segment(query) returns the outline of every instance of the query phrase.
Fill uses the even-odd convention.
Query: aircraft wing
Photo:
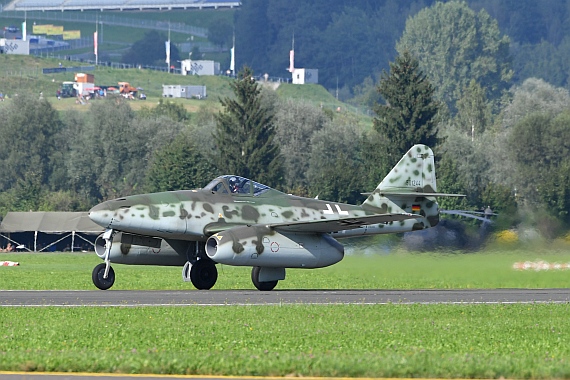
[[[364,225],[368,225],[393,222],[419,218],[422,216],[416,214],[402,213],[397,214],[379,214],[366,216],[345,218],[334,220],[320,220],[302,221],[278,223],[267,226],[281,231],[298,232],[304,232],[327,233],[358,228]]]

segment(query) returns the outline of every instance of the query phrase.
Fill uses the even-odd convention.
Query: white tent
[[[22,246],[22,243],[14,240],[10,237],[11,234],[24,233],[33,233],[33,250],[37,252],[38,233],[61,235],[65,235],[64,236],[40,249],[41,252],[71,236],[71,251],[73,251],[76,237],[92,245],[92,241],[88,239],[83,235],[97,235],[103,232],[104,229],[90,220],[87,212],[8,212],[0,225],[0,236],[15,244],[17,246]],[[30,247],[25,247],[26,250],[32,251]]]

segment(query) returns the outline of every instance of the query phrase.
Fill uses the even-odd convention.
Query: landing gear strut
[[[106,290],[112,287],[114,283],[115,279],[115,275],[114,271],[110,265],[110,253],[115,232],[113,229],[107,229],[102,237],[105,241],[105,246],[104,263],[98,264],[94,269],[92,273],[92,281],[96,287],[102,290]]]

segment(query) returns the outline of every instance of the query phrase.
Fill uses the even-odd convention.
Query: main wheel
[[[94,269],[92,273],[92,281],[96,287],[102,290],[106,290],[112,287],[114,283],[115,279],[115,274],[113,268],[109,267],[108,277],[105,280],[104,275],[106,266],[105,262],[97,265]]]
[[[278,283],[278,280],[265,282],[260,282],[259,280],[259,276],[261,268],[262,267],[254,267],[253,266],[251,275],[252,281],[254,285],[258,290],[263,291],[270,291],[274,289]]]
[[[217,269],[214,262],[207,260],[203,259],[199,260],[191,266],[190,273],[190,278],[192,283],[197,289],[202,290],[208,290],[212,288],[215,284],[217,280],[218,274]]]

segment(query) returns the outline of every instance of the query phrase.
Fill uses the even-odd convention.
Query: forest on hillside
[[[294,38],[296,67],[313,68],[319,69],[319,82],[334,93],[339,88],[339,97],[345,100],[359,94],[366,83],[375,82],[383,70],[387,70],[397,54],[396,45],[401,39],[408,21],[421,11],[436,4],[435,0],[311,0],[243,0],[242,5],[235,17],[237,67],[247,64],[259,73],[268,73],[272,76],[287,76],[289,52]],[[468,7],[478,13],[483,11],[496,21],[501,34],[508,38],[509,52],[512,62],[513,74],[510,84],[521,84],[525,79],[533,77],[539,78],[555,86],[568,88],[568,77],[570,69],[570,0],[466,0]]]
[[[0,137],[6,142],[0,153],[0,216],[11,210],[84,210],[102,200],[146,192],[201,187],[220,174],[243,175],[289,193],[341,202],[362,203],[362,193],[370,192],[413,144],[423,143],[433,148],[436,159],[438,192],[466,194],[465,198],[442,198],[439,205],[444,209],[481,210],[489,206],[500,214],[495,228],[531,228],[549,239],[565,235],[570,225],[570,97],[566,76],[560,83],[535,74],[523,78],[512,55],[515,48],[532,50],[550,44],[562,53],[566,37],[550,40],[542,37],[555,32],[553,17],[559,17],[558,31],[564,36],[566,7],[554,13],[545,12],[549,1],[526,2],[502,0],[491,4],[498,18],[485,9],[487,2],[421,2],[375,1],[354,0],[350,8],[336,1],[303,2],[294,0],[288,2],[244,0],[243,9],[237,12],[236,25],[250,24],[251,37],[268,41],[249,45],[260,53],[251,52],[251,62],[241,60],[242,69],[231,85],[234,95],[220,99],[223,112],[205,106],[192,115],[182,107],[166,100],[135,113],[121,98],[93,103],[85,113],[55,111],[49,101],[25,93],[0,106]],[[369,33],[368,46],[352,52],[356,44],[348,44],[342,48],[327,45],[338,56],[334,63],[350,74],[338,85],[374,110],[373,129],[359,124],[359,119],[345,110],[337,112],[299,100],[280,99],[275,91],[261,87],[253,79],[267,65],[284,66],[282,62],[269,59],[278,56],[273,38],[289,39],[294,29],[299,62],[326,60],[323,51],[303,52],[311,40],[316,50],[327,47],[318,29],[329,29],[333,24],[344,42],[350,34],[358,41]],[[502,13],[513,9],[535,11],[535,17],[520,20],[532,24],[541,13],[552,28],[519,28],[515,14]],[[402,29],[386,28],[397,37],[389,40],[380,38],[372,30],[384,30],[374,17],[397,24],[395,9],[409,9],[409,14],[401,14]],[[315,33],[298,33],[296,23],[303,23]],[[289,13],[291,4],[297,4],[305,13]],[[284,25],[289,18],[289,31],[282,31],[274,25]],[[264,29],[256,29],[259,20],[268,19]],[[371,61],[367,68],[356,68],[364,59]],[[549,62],[560,73],[565,71],[554,62]],[[528,58],[538,60],[541,54],[534,52]],[[316,10],[332,8],[330,15]]]

